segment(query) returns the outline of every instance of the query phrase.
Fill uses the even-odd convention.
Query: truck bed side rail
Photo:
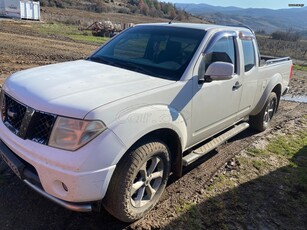
[[[281,57],[281,58],[270,56],[261,56],[261,66],[266,65],[272,64],[285,61],[289,61],[292,59],[289,57]]]

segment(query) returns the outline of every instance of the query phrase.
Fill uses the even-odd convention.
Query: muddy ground
[[[268,142],[274,136],[282,133],[287,134],[299,130],[306,129],[306,123],[301,121],[302,117],[307,114],[307,104],[287,101],[282,101],[270,128],[263,133],[256,133],[249,129],[209,154],[191,167],[185,169],[183,178],[175,181],[172,177],[160,202],[146,217],[130,225],[120,222],[112,217],[105,210],[100,213],[77,213],[66,210],[52,203],[34,192],[24,184],[0,161],[0,229],[139,229],[185,229],[189,228],[222,229],[307,229],[307,207],[306,203],[299,206],[298,210],[291,210],[291,205],[284,207],[290,211],[285,213],[276,208],[287,201],[283,200],[281,184],[283,179],[280,172],[286,165],[276,165],[265,174],[247,178],[246,181],[237,181],[236,189],[226,189],[213,188],[209,197],[205,196],[216,175],[225,174],[234,180],[242,173],[242,167],[235,158],[243,153],[246,148],[259,145],[264,141]],[[98,46],[73,41],[67,38],[47,36],[29,30],[27,23],[0,21],[0,80],[1,84],[9,74],[19,70],[41,65],[83,58],[90,54]],[[303,71],[295,71],[295,76],[290,85],[292,94],[307,95],[307,74]],[[197,204],[197,213],[186,212],[182,210],[190,203]],[[197,214],[196,220],[200,222],[187,225],[187,218]],[[212,202],[218,203],[222,200],[223,209],[212,206]],[[281,182],[272,186],[269,182],[273,177]],[[221,209],[224,213],[221,218]]]

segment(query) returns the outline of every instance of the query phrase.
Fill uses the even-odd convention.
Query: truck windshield
[[[120,34],[109,42],[88,58],[88,60],[106,64],[142,73],[152,76],[176,81],[180,79],[198,47],[206,32],[202,30],[167,26],[154,26],[144,25],[131,28]]]

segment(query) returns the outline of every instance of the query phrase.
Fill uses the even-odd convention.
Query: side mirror
[[[227,80],[232,79],[234,72],[234,65],[230,63],[224,62],[215,62],[211,64],[210,64],[205,73],[205,76],[209,76],[211,80]]]
[[[232,78],[234,73],[234,65],[230,63],[226,62],[223,62],[219,61],[211,63],[207,69],[206,71],[206,62],[204,57],[200,65],[198,73],[198,78],[200,83],[209,82],[213,81],[214,80],[228,80]]]

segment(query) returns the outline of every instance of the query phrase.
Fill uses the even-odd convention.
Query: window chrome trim
[[[254,33],[253,35],[251,32],[244,31],[240,31],[239,34],[239,38],[242,40],[251,40],[255,39]]]
[[[220,31],[216,33],[209,42],[207,46],[205,48],[203,52],[203,54],[205,54],[214,46],[216,42],[220,40],[221,38],[228,37],[232,37],[237,38],[237,33],[233,31]]]

